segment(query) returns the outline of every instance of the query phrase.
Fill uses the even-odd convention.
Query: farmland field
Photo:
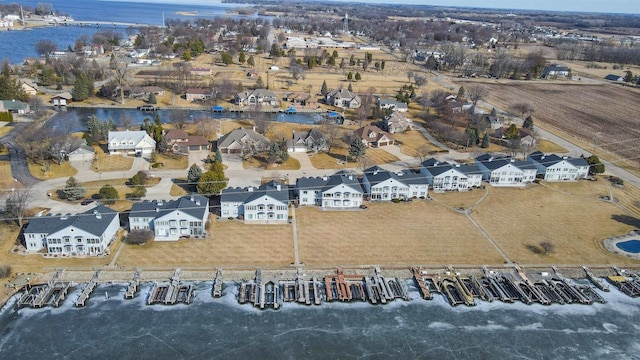
[[[534,109],[534,124],[537,120],[575,136],[584,143],[591,145],[595,144],[604,150],[613,154],[610,160],[628,159],[631,164],[637,167],[640,163],[637,153],[636,139],[640,136],[640,117],[635,106],[640,98],[640,91],[611,84],[593,85],[581,85],[573,83],[520,83],[504,83],[482,84],[490,91],[486,101],[505,109],[518,102],[526,101],[532,104]]]

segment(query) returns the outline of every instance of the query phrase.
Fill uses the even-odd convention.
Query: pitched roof
[[[221,195],[221,202],[234,202],[247,203],[264,196],[268,196],[282,203],[288,203],[289,199],[289,190],[287,185],[276,181],[270,181],[270,182],[263,184],[257,188],[253,187],[238,188],[227,188],[222,190]]]
[[[355,130],[353,134],[358,137],[368,142],[378,142],[382,137],[386,136],[389,140],[394,140],[392,136],[387,132],[382,130],[374,125],[368,125],[356,130]]]
[[[179,139],[187,139],[189,136],[187,132],[183,130],[177,129],[171,129],[166,132],[164,136],[167,141],[169,141]]]
[[[352,99],[357,97],[357,94],[354,93],[346,89],[341,88],[339,89],[334,89],[329,91],[326,95],[327,97],[338,98],[347,98]]]
[[[26,233],[42,233],[51,234],[72,226],[97,236],[101,236],[115,217],[119,215],[117,212],[103,205],[99,205],[83,213],[70,216],[63,215],[39,217],[31,219],[24,231]]]
[[[60,98],[68,100],[70,100],[74,97],[68,92],[61,92],[63,93],[56,94],[51,97],[54,98]]]
[[[138,145],[141,141],[145,140],[151,144],[155,146],[155,142],[144,130],[132,131],[127,130],[125,131],[108,131],[108,143],[110,149],[131,148],[129,142],[133,142],[133,146]],[[110,144],[114,140],[119,143],[115,145]],[[122,141],[126,143],[125,145],[121,145]]]
[[[81,145],[77,148],[67,154],[68,156],[70,155],[89,154],[93,154],[95,153],[95,149],[92,147],[91,147],[84,144],[82,145]]]
[[[261,142],[265,144],[270,144],[270,142],[267,138],[260,134],[252,130],[248,129],[238,128],[240,129],[235,129],[230,132],[226,134],[218,140],[218,148],[225,148],[229,146],[233,143],[239,141],[246,136],[253,140],[255,142]]]
[[[427,179],[421,174],[414,173],[414,172],[409,170],[405,170],[398,172],[393,172],[385,170],[377,166],[374,166],[369,168],[364,171],[365,176],[369,183],[373,186],[390,179],[392,179],[406,185],[417,184],[427,184]]]
[[[355,175],[344,171],[339,172],[330,176],[318,177],[307,177],[299,178],[296,182],[296,187],[300,190],[305,190],[310,189],[315,190],[326,191],[340,185],[344,185],[358,192],[362,193],[363,191],[359,181]]]
[[[202,219],[208,209],[208,198],[195,193],[183,196],[176,200],[165,202],[161,200],[145,201],[133,204],[129,217],[146,217],[159,218],[175,211],[179,210],[195,218]]]
[[[27,104],[21,101],[17,100],[1,100],[3,104],[3,108],[7,110],[7,111],[16,110],[25,110],[28,106]]]

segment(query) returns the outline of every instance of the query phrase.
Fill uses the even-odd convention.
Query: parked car
[[[90,204],[94,202],[94,199],[92,199],[88,198],[90,199],[85,199],[81,201],[81,205],[86,205]]]

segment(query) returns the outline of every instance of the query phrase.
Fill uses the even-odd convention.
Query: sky
[[[611,0],[607,1],[599,0],[400,0],[396,1],[382,0],[333,0],[339,2],[354,1],[372,3],[398,3],[424,5],[451,6],[487,8],[538,10],[583,12],[620,13],[640,14],[640,0]]]

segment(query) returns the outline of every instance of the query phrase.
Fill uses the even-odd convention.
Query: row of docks
[[[25,292],[18,301],[17,305],[20,308],[24,307],[41,308],[48,305],[58,307],[62,303],[70,288],[70,283],[61,281],[59,280],[62,274],[63,270],[59,270],[54,275],[52,279],[47,283],[28,287]]]
[[[590,285],[582,284],[575,284],[570,280],[564,277],[554,267],[554,274],[543,273],[528,276],[520,267],[515,266],[513,271],[507,272],[493,271],[483,267],[483,276],[463,276],[450,268],[443,274],[429,272],[416,268],[412,269],[415,283],[423,298],[428,300],[433,298],[433,293],[441,293],[452,306],[463,305],[474,306],[477,299],[490,302],[495,301],[510,303],[517,301],[527,304],[537,303],[542,305],[559,304],[591,304],[595,302],[605,303],[605,299]],[[600,284],[604,289],[607,284]]]
[[[179,278],[180,270],[178,267],[175,271],[169,283],[155,283],[150,292],[147,301],[148,305],[157,304],[174,305],[172,304],[181,303],[190,304],[194,295],[194,286],[191,284],[181,284]]]
[[[75,307],[84,307],[86,302],[89,298],[91,294],[97,286],[100,270],[97,270],[91,280],[87,283],[78,297],[75,302]]]
[[[323,301],[329,302],[336,301],[348,302],[353,301],[368,301],[373,304],[384,304],[397,298],[408,300],[407,292],[398,279],[386,279],[381,274],[380,269],[376,267],[373,276],[358,274],[345,274],[342,268],[338,268],[335,274],[324,275],[322,282],[316,277],[307,278],[299,270],[295,279],[263,278],[261,269],[257,269],[255,280],[240,283],[238,302],[243,304],[248,302],[262,309],[269,307],[278,309],[282,302],[295,302],[310,305],[321,305]]]
[[[617,275],[613,275],[608,277],[609,282],[610,282],[617,288],[622,292],[631,297],[636,297],[640,296],[640,277],[638,274],[630,272],[615,267],[613,268]]]
[[[215,297],[220,297],[222,296],[223,284],[222,269],[220,268],[218,269],[217,270],[216,275],[213,282],[212,291],[212,297],[217,298]]]

